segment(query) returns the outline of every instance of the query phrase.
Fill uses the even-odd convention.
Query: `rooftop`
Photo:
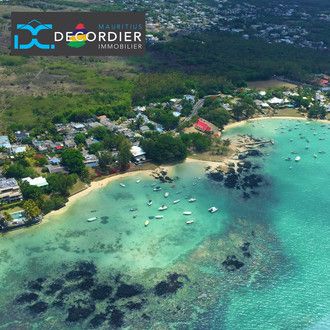
[[[1,176],[0,181],[0,189],[7,189],[14,188],[18,186],[18,184],[16,180],[17,179],[12,178],[6,179],[8,178],[2,178]]]

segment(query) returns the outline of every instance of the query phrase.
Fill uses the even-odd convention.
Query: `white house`
[[[22,181],[27,182],[32,186],[42,187],[47,186],[48,186],[48,184],[47,180],[43,177],[38,177],[33,179],[29,177],[25,178],[23,178]]]
[[[146,154],[141,147],[137,146],[132,146],[130,150],[131,153],[134,159],[134,163],[138,164],[142,163],[146,161]]]
[[[285,103],[284,102],[284,100],[276,97],[271,98],[273,99],[268,100],[268,103],[273,105],[277,105]]]

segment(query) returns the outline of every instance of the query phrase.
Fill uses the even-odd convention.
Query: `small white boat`
[[[140,183],[141,181],[141,179],[137,179],[136,182],[136,183]]]
[[[98,217],[92,217],[88,219],[87,218],[87,222],[92,222],[98,219],[96,218]]]
[[[212,207],[207,210],[211,213],[214,213],[218,211],[218,208],[217,208],[213,206],[214,207]]]
[[[153,200],[149,200],[147,203],[148,206],[151,206],[153,202],[151,201]]]
[[[185,224],[189,224],[187,225],[194,223],[194,220],[189,220],[185,222],[187,223]]]
[[[153,191],[156,191],[154,192],[162,190],[162,188],[158,186],[153,189]]]
[[[156,214],[155,219],[162,219],[165,217],[162,215],[157,215]]]
[[[193,213],[190,211],[185,211],[184,210],[183,215],[190,215]]]
[[[147,219],[144,223],[144,226],[147,227],[149,225],[150,221],[148,220]]]
[[[165,199],[166,198],[169,196],[169,192],[165,192],[164,195]]]
[[[176,199],[178,200],[174,200],[173,203],[174,204],[176,204],[180,202],[180,199]]]
[[[120,183],[121,188],[122,187],[126,187],[127,186],[123,183]]]
[[[168,207],[165,205],[161,205],[163,206],[159,207],[158,211],[159,209],[159,211],[163,211],[167,209]]]
[[[315,154],[312,156],[315,158],[319,157]]]
[[[197,201],[196,200],[196,198],[191,198],[187,201],[190,203]]]
[[[295,158],[296,163],[297,162],[301,160],[301,158],[302,157],[298,156],[296,157]]]

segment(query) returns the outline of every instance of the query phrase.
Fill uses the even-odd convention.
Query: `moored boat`
[[[190,211],[185,211],[184,210],[183,215],[190,215],[193,213]]]
[[[165,199],[166,198],[169,196],[169,192],[165,192],[164,195]]]
[[[214,213],[218,211],[218,207],[217,209],[215,206],[212,207],[207,210],[211,213]]]
[[[194,220],[190,220],[186,221],[186,224],[190,224],[194,223]]]
[[[197,201],[196,200],[196,198],[191,198],[187,201],[190,203]]]
[[[120,183],[121,188],[122,187],[126,187],[127,186],[123,183]]]
[[[157,215],[156,214],[155,219],[162,219],[165,217],[162,215]]]
[[[167,209],[168,207],[165,205],[161,205],[163,206],[159,207],[158,211],[159,209],[159,211],[163,211]]]
[[[149,225],[150,221],[148,220],[147,219],[144,223],[144,226],[147,227]]]
[[[90,217],[92,218],[88,218],[87,221],[88,222],[92,222],[98,219],[96,218],[98,217]]]
[[[157,192],[158,191],[162,190],[162,188],[158,186],[154,188],[153,191]]]
[[[298,162],[302,159],[300,158],[302,157],[298,156],[296,158],[295,156],[295,161]]]
[[[149,200],[147,203],[148,206],[151,206],[153,202],[151,201],[153,200]]]
[[[176,204],[180,202],[180,199],[176,199],[178,200],[174,200],[173,203],[174,204]]]

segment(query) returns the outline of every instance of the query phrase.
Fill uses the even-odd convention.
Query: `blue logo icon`
[[[17,24],[16,26],[17,30],[26,30],[30,32],[32,37],[33,37],[29,43],[25,44],[23,44],[19,43],[19,39],[17,33],[14,37],[14,49],[18,49],[23,50],[30,49],[35,46],[36,47],[43,50],[55,49],[55,45],[54,44],[50,44],[40,43],[36,37],[37,37],[40,31],[47,30],[52,30],[53,26],[52,24],[43,24],[41,23],[37,20],[33,20],[26,24]],[[40,24],[34,27],[30,24],[35,23]]]

